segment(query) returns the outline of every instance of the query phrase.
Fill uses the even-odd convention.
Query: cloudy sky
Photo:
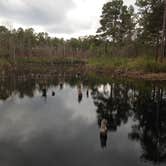
[[[91,34],[95,34],[97,28],[99,25],[99,20],[101,13],[103,4],[109,0],[0,0],[0,24],[5,25],[16,28],[21,27],[25,28],[29,27],[33,27],[37,32],[42,31],[46,31],[52,36],[62,37],[66,38],[82,36]],[[135,0],[124,0],[126,5],[134,4]]]

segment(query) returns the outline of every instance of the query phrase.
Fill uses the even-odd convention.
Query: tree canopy
[[[98,30],[97,32],[104,38],[106,38],[113,41],[113,43],[123,42],[127,39],[129,39],[131,40],[133,30],[134,30],[135,23],[134,22],[134,8],[133,6],[127,7],[127,6],[123,4],[123,0],[113,0],[108,2],[103,6],[101,18],[100,22],[101,26]]]

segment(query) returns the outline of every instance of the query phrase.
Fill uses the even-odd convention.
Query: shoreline
[[[79,74],[84,76],[89,75],[95,75],[99,77],[108,77],[113,79],[114,78],[121,78],[142,80],[155,81],[166,81],[166,72],[147,72],[139,70],[130,70],[119,68],[121,67],[112,68],[108,66],[104,66],[90,65],[90,64],[86,62],[81,60],[79,62],[78,59],[76,63],[63,63],[63,61],[60,63],[47,63],[44,62],[40,63],[29,63],[25,61],[22,63],[18,62],[15,66],[10,63],[4,64],[0,66],[0,77],[4,77],[9,74],[15,73],[19,75],[19,74],[38,75],[48,75],[53,76],[64,75],[72,75]]]
[[[107,76],[109,76],[113,78],[125,78],[132,79],[143,80],[147,81],[145,80],[154,81],[166,81],[166,72],[152,72],[136,71],[127,71],[119,69],[113,70],[108,68],[94,67],[90,68],[92,67],[89,68],[90,72],[94,73],[98,75]]]
[[[44,67],[44,69],[40,69],[42,68],[38,66],[36,66],[32,69],[26,67],[21,69],[17,68],[12,68],[5,70],[6,69],[1,70],[1,72],[0,77],[4,77],[5,75],[16,73],[19,75],[23,75],[23,74],[31,76],[40,75],[53,77],[56,76],[62,76],[62,75],[67,77],[68,76],[75,75],[79,74],[83,76],[90,75],[95,75],[98,77],[105,77],[115,79],[119,78],[120,79],[124,79],[124,78],[128,79],[154,81],[166,81],[166,73],[147,73],[139,71],[130,71],[116,70],[114,71],[106,69],[96,68],[92,68],[90,69],[85,66],[77,67],[79,66],[63,66],[63,68],[55,66],[49,67]]]

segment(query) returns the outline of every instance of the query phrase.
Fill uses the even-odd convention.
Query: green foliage
[[[159,45],[159,43],[161,39],[161,34],[163,23],[164,4],[164,1],[162,0],[137,0],[136,3],[139,9],[138,16],[139,14],[139,24],[140,28],[139,35],[142,40],[147,43],[154,46]]]
[[[116,57],[96,57],[90,58],[88,62],[89,66],[101,68],[105,68],[106,69],[108,68],[114,70],[130,71],[134,71],[151,72],[157,73],[160,72],[166,72],[166,60],[162,63],[156,62],[154,58],[150,56],[141,56],[134,58],[129,58],[120,56],[118,57],[114,56]]]
[[[104,67],[106,68],[108,67],[113,69],[117,68],[121,68],[125,67],[126,62],[128,58],[124,57],[118,57],[114,56],[114,57],[103,56],[101,57],[93,57],[88,60],[90,61],[88,61],[90,66],[100,67]]]
[[[113,41],[113,43],[123,42],[130,39],[131,40],[133,30],[135,25],[134,22],[134,7],[130,6],[130,7],[125,6],[127,5],[123,5],[123,0],[113,0],[111,1],[110,1],[105,4],[104,4],[100,22],[101,26],[97,31],[102,37]]]

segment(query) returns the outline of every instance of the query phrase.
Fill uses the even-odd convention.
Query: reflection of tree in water
[[[28,80],[30,81],[22,81],[17,83],[15,88],[17,92],[19,92],[20,97],[23,98],[24,96],[33,97],[34,96],[34,92],[36,88],[35,83],[33,80]]]
[[[94,103],[97,107],[98,121],[98,125],[101,126],[101,123],[103,119],[107,120],[107,126],[109,131],[116,131],[118,126],[119,126],[123,123],[127,123],[129,115],[130,105],[128,102],[128,86],[126,85],[123,86],[119,84],[111,84],[110,86],[106,85],[109,89],[110,90],[106,90],[106,86],[105,85],[102,91],[97,88],[93,88],[92,92],[92,96],[94,100]],[[101,147],[102,145],[102,138],[101,140]],[[100,137],[101,139],[101,134]]]
[[[13,75],[6,78],[4,79],[6,80],[0,80],[0,98],[1,100],[5,100],[11,96],[12,96],[13,92],[15,94],[19,94],[20,99],[21,98],[24,98],[24,96],[33,97],[34,95],[35,90],[38,89],[40,91],[42,91],[45,87],[49,87],[48,88],[53,85],[55,86],[59,84],[55,78],[52,82],[52,80],[40,79],[41,80],[31,79],[30,78],[23,76],[19,76],[19,77],[13,74]]]
[[[26,94],[26,96],[33,97],[34,95],[34,91],[36,87],[35,85],[36,85],[34,81],[35,80],[27,79],[17,79],[14,73],[12,76],[5,78],[6,79],[2,81],[1,79],[0,84],[0,99],[5,100],[11,96],[12,96],[13,93],[18,93],[20,98],[23,98]]]
[[[140,88],[135,89],[127,84],[117,84],[113,83],[109,85],[105,85],[102,90],[95,86],[88,83],[87,93],[87,97],[89,97],[89,91],[92,92],[91,95],[94,101],[94,104],[97,106],[98,124],[101,128],[101,123],[103,119],[107,120],[107,125],[108,131],[116,131],[118,127],[122,125],[123,123],[127,123],[129,116],[134,117],[135,123],[132,127],[131,133],[129,133],[129,137],[131,140],[140,142],[142,149],[141,160],[151,161],[155,163],[162,162],[166,160],[166,91],[162,88],[154,86],[153,88],[149,87],[148,89],[144,88],[140,89]],[[34,92],[37,88],[41,93],[44,88],[49,89],[49,87],[54,86],[59,87],[61,82],[58,78],[50,80],[41,79],[37,80],[33,79],[17,79],[14,75],[5,80],[0,80],[0,99],[5,100],[13,94],[13,92],[17,92],[21,97],[27,96],[32,97],[34,96]],[[107,135],[100,135],[102,140],[101,145],[106,146],[107,139]],[[71,81],[72,86],[79,85],[80,81],[73,78]],[[79,94],[81,89],[78,86]]]
[[[152,88],[150,87],[141,89],[139,88],[135,89],[130,86],[118,84],[110,84],[110,90],[101,90],[97,87],[92,89],[92,96],[94,100],[94,103],[97,107],[98,121],[98,125],[101,126],[101,121],[105,118],[108,122],[108,131],[116,131],[118,126],[122,124],[127,122],[129,117],[133,117],[136,124],[132,126],[132,132],[128,134],[131,140],[139,141],[142,148],[142,152],[141,159],[147,161],[151,161],[155,163],[162,162],[166,160],[166,92],[164,89],[157,87]]]
[[[141,159],[155,163],[161,162],[166,160],[166,99],[165,92],[162,88],[158,88],[154,87],[153,90],[146,91],[144,90],[140,91],[136,98],[134,105],[134,117],[137,123],[137,124],[133,125],[132,130],[133,131],[129,134],[129,138],[133,140],[140,141],[140,143],[142,147],[143,153],[142,151]]]
[[[110,90],[108,91],[98,92],[100,91],[96,88],[95,87],[92,91],[92,96],[94,100],[94,103],[97,107],[98,120],[98,124],[100,125],[102,119],[106,119],[108,122],[108,128],[110,131],[114,130],[116,131],[118,126],[120,126],[122,122],[125,123],[128,121],[130,105],[128,102],[128,87],[126,86],[111,84],[110,86]]]
[[[77,78],[70,76],[72,77],[65,78],[64,76],[56,77],[52,77],[48,79],[43,76],[40,76],[40,78],[29,78],[26,74],[22,74],[16,75],[18,74],[14,73],[10,75],[9,75],[4,79],[0,79],[0,100],[5,100],[11,96],[12,96],[13,92],[15,94],[19,94],[20,99],[21,98],[24,98],[24,96],[33,97],[34,95],[35,90],[39,90],[42,94],[43,93],[43,89],[50,89],[48,88],[52,86],[57,87],[58,85],[60,89],[63,90],[64,82],[68,82],[70,85],[74,86],[80,81],[80,77],[79,79],[75,79]],[[55,92],[51,94],[54,96],[55,94]]]
[[[63,90],[65,81],[66,81],[70,84],[75,85],[77,84],[79,80],[75,79],[75,77],[71,78],[68,80],[65,79],[67,78],[60,76],[62,77],[52,77],[51,79],[47,79],[44,77],[40,76],[40,78],[27,78],[29,77],[24,74],[22,75],[11,74],[13,75],[10,75],[3,80],[0,79],[0,100],[5,100],[14,94],[18,94],[20,98],[24,98],[24,96],[33,97],[34,97],[35,90],[39,90],[42,94],[43,97],[47,97],[47,90],[51,87],[58,87],[58,85],[60,89]],[[53,91],[51,96],[55,96],[55,91]]]
[[[0,98],[1,100],[5,100],[12,95],[12,90],[8,87],[10,87],[9,82],[3,81],[5,80],[0,80]]]

